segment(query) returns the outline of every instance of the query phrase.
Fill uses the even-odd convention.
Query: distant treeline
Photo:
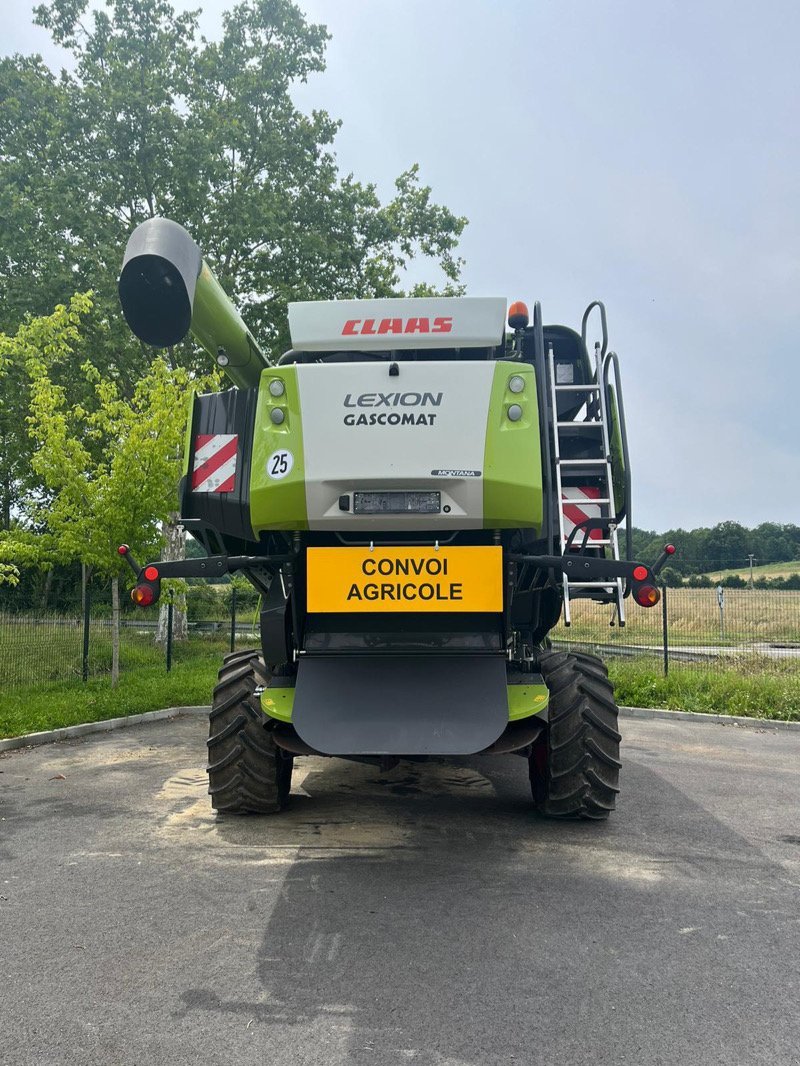
[[[800,560],[800,526],[792,524],[763,523],[751,529],[731,520],[711,527],[701,527],[693,530],[675,529],[660,533],[633,527],[634,557],[650,563],[655,560],[664,545],[670,543],[677,549],[665,573],[669,583],[679,584],[683,578],[694,587],[714,583],[704,579],[704,575],[726,569],[746,569],[749,565],[749,555],[754,555],[754,566]],[[782,579],[758,577],[756,583],[762,587],[800,588],[800,574]],[[746,585],[746,581],[732,574],[722,582],[733,587]]]

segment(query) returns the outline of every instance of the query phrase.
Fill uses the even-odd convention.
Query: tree
[[[683,584],[683,580],[679,571],[672,567],[667,566],[660,572],[660,579],[661,583],[668,587],[673,588],[681,587]]]
[[[248,0],[227,13],[220,42],[197,41],[195,14],[176,14],[166,0],[110,0],[106,10],[88,11],[88,0],[51,0],[36,10],[36,21],[75,56],[76,71],[56,77],[38,57],[15,56],[0,61],[0,326],[13,331],[26,314],[44,315],[77,287],[94,290],[96,313],[83,324],[94,361],[130,397],[151,356],[128,332],[118,307],[116,281],[126,238],[138,222],[155,214],[169,215],[189,228],[266,346],[286,347],[285,308],[291,298],[386,295],[399,292],[402,268],[416,255],[428,256],[440,266],[446,286],[457,287],[461,263],[454,251],[466,221],[431,201],[431,190],[421,185],[415,165],[398,178],[395,198],[381,205],[373,186],[339,175],[330,149],[339,124],[324,112],[302,115],[292,104],[291,85],[324,68],[325,28],[309,24],[290,0]],[[26,493],[35,487],[24,420],[26,381],[0,381],[0,528],[8,528]],[[57,378],[71,402],[83,402],[86,382],[76,373]],[[194,347],[188,342],[167,354],[171,365],[199,367]]]
[[[170,368],[162,358],[155,358],[136,384],[131,399],[124,398],[118,384],[103,377],[91,360],[83,358],[80,369],[90,399],[84,405],[69,405],[64,387],[53,381],[52,362],[64,356],[83,356],[82,320],[91,310],[90,294],[77,294],[67,306],[58,306],[51,315],[28,320],[14,336],[0,335],[0,348],[6,360],[23,366],[30,382],[29,432],[34,443],[33,467],[47,494],[31,507],[33,519],[48,535],[51,559],[81,561],[86,567],[112,579],[112,685],[117,683],[119,668],[119,576],[125,564],[115,549],[126,540],[142,557],[156,551],[161,541],[160,521],[175,507],[181,448],[184,436],[188,372]]]
[[[49,0],[36,9],[36,21],[75,56],[75,70],[56,77],[37,56],[16,56],[0,61],[0,328],[14,329],[27,313],[42,315],[76,289],[93,289],[97,314],[85,324],[94,361],[130,398],[151,357],[125,328],[115,291],[125,240],[139,221],[161,213],[188,227],[256,334],[274,351],[287,346],[286,305],[290,299],[399,294],[403,267],[419,254],[433,260],[447,286],[457,287],[461,263],[454,252],[466,221],[433,202],[414,165],[397,179],[394,198],[382,205],[373,186],[339,174],[331,148],[339,124],[323,111],[303,115],[292,103],[291,86],[324,69],[325,27],[309,24],[291,0],[244,0],[225,15],[220,41],[198,40],[195,12],[176,13],[167,0],[107,0],[106,9],[89,9],[87,0]],[[6,492],[6,524],[24,489],[25,462]],[[5,451],[27,450],[14,413],[3,422],[0,402],[0,430],[16,435]],[[169,354],[170,364],[196,367],[194,348],[186,343]],[[70,400],[76,400],[69,381],[61,381]]]

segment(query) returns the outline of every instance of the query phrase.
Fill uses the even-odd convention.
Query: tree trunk
[[[116,687],[119,680],[120,627],[119,577],[114,575],[111,582],[112,594],[112,657],[111,680],[112,687]]]
[[[44,612],[48,609],[48,603],[52,586],[53,574],[53,568],[51,567],[46,571],[44,584],[41,601],[41,611]]]
[[[177,512],[173,512],[163,526],[165,545],[163,556],[164,561],[185,560],[185,535],[183,527],[179,524]],[[188,635],[185,593],[176,592],[173,601],[173,641],[186,640]],[[157,645],[166,647],[168,618],[168,600],[165,596],[161,603],[156,636]]]

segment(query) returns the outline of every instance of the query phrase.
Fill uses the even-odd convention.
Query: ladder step
[[[614,589],[617,587],[615,579],[609,582],[595,581],[597,582],[582,582],[572,581],[568,579],[568,586],[570,589],[575,588],[593,588]]]
[[[562,498],[561,502],[563,511],[565,505],[577,505],[581,506],[598,505],[607,505],[611,503],[610,498],[591,498],[587,497],[585,498],[568,499]],[[562,486],[562,488],[569,488],[572,486]]]
[[[604,423],[600,420],[595,421],[588,421],[578,422],[560,421],[555,423],[558,428],[603,428]]]
[[[590,392],[595,392],[599,391],[599,386],[595,384],[586,385],[582,384],[578,385],[570,384],[556,384],[553,388],[557,391]]]
[[[559,458],[555,461],[562,465],[574,465],[581,466],[601,464],[605,466],[609,460],[605,458],[564,459]]]
[[[585,546],[582,545],[582,538],[580,538],[581,542],[581,546],[587,548],[603,546],[608,546],[613,542],[609,539],[595,539],[587,540]],[[562,542],[562,548],[566,546],[568,537],[567,539],[566,536]],[[574,540],[571,550],[574,550],[578,551],[579,549],[575,547],[575,542]]]

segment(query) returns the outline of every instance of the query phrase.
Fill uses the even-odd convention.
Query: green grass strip
[[[209,704],[222,657],[219,652],[210,652],[176,664],[168,674],[163,665],[141,667],[121,675],[119,686],[112,690],[108,677],[91,678],[85,685],[79,679],[7,688],[0,697],[0,737],[11,737],[88,722],[100,721],[174,706]]]
[[[712,670],[702,670],[675,664],[666,678],[653,663],[609,659],[607,664],[615,689],[617,702],[621,705],[648,708],[657,708],[800,722],[800,675],[796,663],[770,663],[769,672],[732,667],[717,667]]]
[[[99,721],[175,706],[208,704],[223,654],[221,649],[202,649],[191,654],[187,648],[168,675],[162,665],[137,667],[122,674],[117,690],[111,688],[108,676],[93,678],[85,685],[76,679],[6,688],[0,696],[0,737],[12,737],[81,723]],[[795,663],[770,664],[770,671],[730,667],[707,671],[676,665],[665,679],[654,663],[610,659],[608,665],[619,705],[747,716],[757,718],[800,721],[800,674]]]

